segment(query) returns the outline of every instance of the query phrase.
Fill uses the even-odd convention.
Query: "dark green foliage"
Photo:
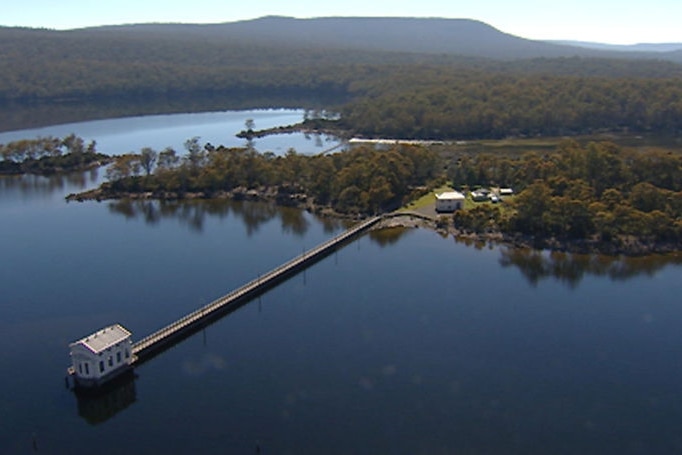
[[[105,187],[114,192],[140,192],[173,193],[200,192],[208,196],[237,189],[251,189],[278,188],[277,200],[283,203],[294,193],[312,198],[318,205],[329,205],[340,212],[353,213],[377,213],[400,206],[415,186],[421,186],[438,176],[440,159],[435,153],[419,147],[399,146],[383,151],[368,146],[337,154],[311,156],[301,155],[292,150],[279,157],[269,154],[261,154],[250,148],[201,148],[193,138],[186,145],[189,152],[182,160],[168,160],[172,153],[165,151],[159,154],[159,164],[151,175],[142,175],[141,161],[144,155],[127,155],[119,158],[106,172],[110,181]]]
[[[510,203],[514,209],[504,218],[497,207],[482,206],[473,210],[455,214],[455,226],[472,231],[501,230],[546,238],[575,239],[599,238],[605,241],[631,236],[639,239],[682,242],[682,157],[658,150],[641,151],[627,150],[610,143],[591,143],[583,147],[572,141],[566,141],[558,148],[557,153],[541,156],[530,154],[515,158],[486,155],[459,158],[449,169],[457,184],[472,185],[473,176],[486,176],[486,180],[480,180],[475,183],[486,185],[499,183],[513,185],[519,194]],[[508,180],[498,181],[501,169],[509,169]]]
[[[574,134],[606,129],[679,133],[682,129],[682,65],[652,59],[642,60],[643,55],[610,54],[521,40],[472,21],[373,20],[368,22],[342,20],[314,22],[272,18],[246,23],[210,26],[154,25],[63,31],[0,28],[0,66],[8,70],[0,72],[0,104],[12,102],[25,105],[35,102],[116,102],[166,99],[276,97],[347,100],[341,125],[356,134],[388,137],[454,139],[509,136]],[[486,33],[490,40],[464,39],[443,40],[441,36],[458,36],[457,26],[471,33]],[[336,33],[306,35],[299,26],[315,30],[333,25]],[[409,27],[416,36],[440,39],[437,45],[405,33],[402,27]],[[392,31],[366,29],[369,23],[390,26]],[[446,23],[457,27],[441,29],[445,35],[433,32]],[[359,33],[340,32],[339,24]],[[456,49],[465,44],[471,48],[463,54]],[[510,61],[506,58],[552,57]],[[278,39],[280,32],[289,34],[291,39]]]
[[[449,71],[445,68],[432,67],[396,73],[387,79],[369,83],[363,91],[367,97],[348,104],[342,110],[342,124],[355,133],[368,136],[399,137],[429,139],[501,138],[508,136],[552,136],[585,134],[607,130],[656,131],[676,134],[682,132],[682,79],[651,79],[520,74],[509,71],[502,73],[491,71]]]

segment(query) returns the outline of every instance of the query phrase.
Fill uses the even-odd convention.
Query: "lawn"
[[[448,186],[442,186],[415,200],[400,209],[400,211],[414,211],[431,205],[435,205],[435,194],[441,193],[449,191],[453,191],[452,187]]]

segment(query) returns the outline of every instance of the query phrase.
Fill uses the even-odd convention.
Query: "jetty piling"
[[[132,349],[137,364],[153,356],[179,340],[194,333],[222,314],[238,308],[291,275],[306,268],[334,251],[341,245],[380,222],[384,217],[378,216],[366,220],[354,226],[340,234],[307,251],[303,250],[302,254],[264,274],[260,274],[250,282],[207,304],[134,343]]]

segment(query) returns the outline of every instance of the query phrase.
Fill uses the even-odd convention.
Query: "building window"
[[[110,367],[113,366],[113,356],[109,356],[108,359],[108,363]]]
[[[89,375],[89,363],[85,363],[84,365],[85,369],[85,374],[88,375]]]
[[[78,365],[78,370],[79,374],[83,375],[82,374],[83,372],[82,369],[82,365],[80,362]]]
[[[130,354],[128,349],[126,349],[125,352],[125,357],[128,358],[130,357]]]
[[[116,354],[116,357],[117,363],[120,363],[122,359],[121,358],[121,353],[119,350]]]
[[[99,367],[100,373],[103,372],[104,372],[105,366],[104,367],[104,362],[103,360],[99,362]]]

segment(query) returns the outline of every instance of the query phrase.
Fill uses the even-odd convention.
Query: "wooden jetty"
[[[323,243],[307,251],[226,295],[215,300],[133,344],[132,351],[135,357],[135,363],[140,363],[150,358],[198,330],[209,323],[227,313],[233,311],[275,285],[281,282],[291,275],[307,267],[333,252],[340,246],[357,235],[366,231],[381,221],[384,217],[378,216],[364,221]]]

